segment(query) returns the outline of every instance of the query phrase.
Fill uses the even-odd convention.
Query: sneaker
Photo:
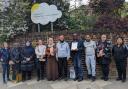
[[[116,80],[117,81],[119,81],[123,79],[118,77]]]
[[[87,75],[87,78],[90,79],[92,78],[92,75]]]
[[[126,81],[126,79],[122,79],[122,82],[125,83]]]
[[[77,76],[74,80],[74,81],[78,80]]]
[[[110,79],[107,77],[103,79],[105,80],[103,81],[108,81]]]
[[[101,80],[104,80],[105,78],[106,77],[101,77]]]
[[[4,79],[3,84],[7,84],[7,83]]]
[[[40,81],[40,78],[37,78],[37,81]]]
[[[68,78],[64,78],[64,81],[68,81]]]
[[[80,78],[79,77],[78,82],[80,82],[84,79],[82,78]]]
[[[11,81],[11,79],[9,78],[6,80]]]
[[[92,82],[93,82],[97,79],[96,78],[94,75],[92,78]]]
[[[59,76],[58,80],[62,80],[64,78],[60,77]]]

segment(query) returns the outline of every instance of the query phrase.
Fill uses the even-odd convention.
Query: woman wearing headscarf
[[[21,62],[22,78],[22,80],[25,81],[26,79],[29,80],[31,79],[31,75],[34,65],[34,61],[35,51],[33,47],[32,47],[30,42],[28,41],[27,41],[25,46],[22,51],[22,58],[23,58]]]
[[[53,40],[53,38],[49,38],[48,40],[48,44],[46,49],[47,63],[47,71],[46,69],[47,73],[47,79],[50,81],[51,80],[55,81],[58,77],[58,67],[55,54],[55,44]]]

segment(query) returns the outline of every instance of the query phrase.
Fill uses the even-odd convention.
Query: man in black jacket
[[[100,62],[102,69],[102,73],[103,75],[101,79],[105,80],[106,82],[109,78],[108,79],[109,73],[109,66],[111,59],[111,42],[107,41],[107,37],[104,33],[101,37],[101,39],[97,44],[97,57]]]
[[[125,82],[126,80],[126,73],[127,63],[128,51],[126,46],[123,41],[123,38],[119,37],[118,39],[117,37],[117,41],[116,45],[113,46],[112,51],[114,58],[117,70],[118,74],[118,78],[116,79],[117,81],[122,80],[122,82]]]

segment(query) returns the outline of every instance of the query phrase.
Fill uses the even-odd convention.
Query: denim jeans
[[[77,53],[73,55],[73,60],[74,66],[76,77],[77,78],[83,78],[83,74],[81,62],[81,54],[79,53]]]
[[[88,55],[90,56],[86,55],[86,64],[88,72],[88,76],[89,75],[95,76],[96,74],[96,62],[95,55]]]
[[[2,64],[3,76],[3,81],[6,82],[7,80],[8,78],[9,80],[9,72],[10,68],[9,64]]]

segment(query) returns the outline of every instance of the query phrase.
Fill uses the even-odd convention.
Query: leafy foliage
[[[14,36],[25,33],[27,30],[28,28],[27,21],[28,23],[27,12],[31,11],[30,10],[28,1],[20,0],[21,1],[17,0],[12,0],[14,1],[9,3],[9,7],[6,7],[5,10],[1,11],[0,14],[1,17],[0,18],[1,23],[0,21],[0,28],[1,26],[0,31],[0,39],[1,37],[0,41],[3,42],[1,41],[6,41],[10,39],[10,38],[14,38]]]
[[[111,13],[116,15],[117,13],[118,15],[117,10],[118,10],[122,8],[123,4],[125,1],[126,0],[90,0],[90,2],[89,6],[93,9],[94,13],[98,13],[102,14],[105,13],[109,13],[110,14]]]
[[[128,29],[127,23],[128,25],[127,10],[126,8],[127,4],[123,2],[125,2],[125,0],[91,0],[89,5],[93,10],[93,14],[96,14],[100,17],[97,20],[96,24],[94,25],[94,29],[96,30],[100,30],[105,31],[103,30],[114,31],[127,31]]]
[[[96,20],[96,16],[94,15],[90,15],[89,7],[84,5],[81,6],[75,9],[71,10],[67,12],[68,14],[68,16],[66,17],[68,17],[66,21],[68,26],[68,29],[73,30],[87,30],[92,29],[93,25],[94,25]]]

